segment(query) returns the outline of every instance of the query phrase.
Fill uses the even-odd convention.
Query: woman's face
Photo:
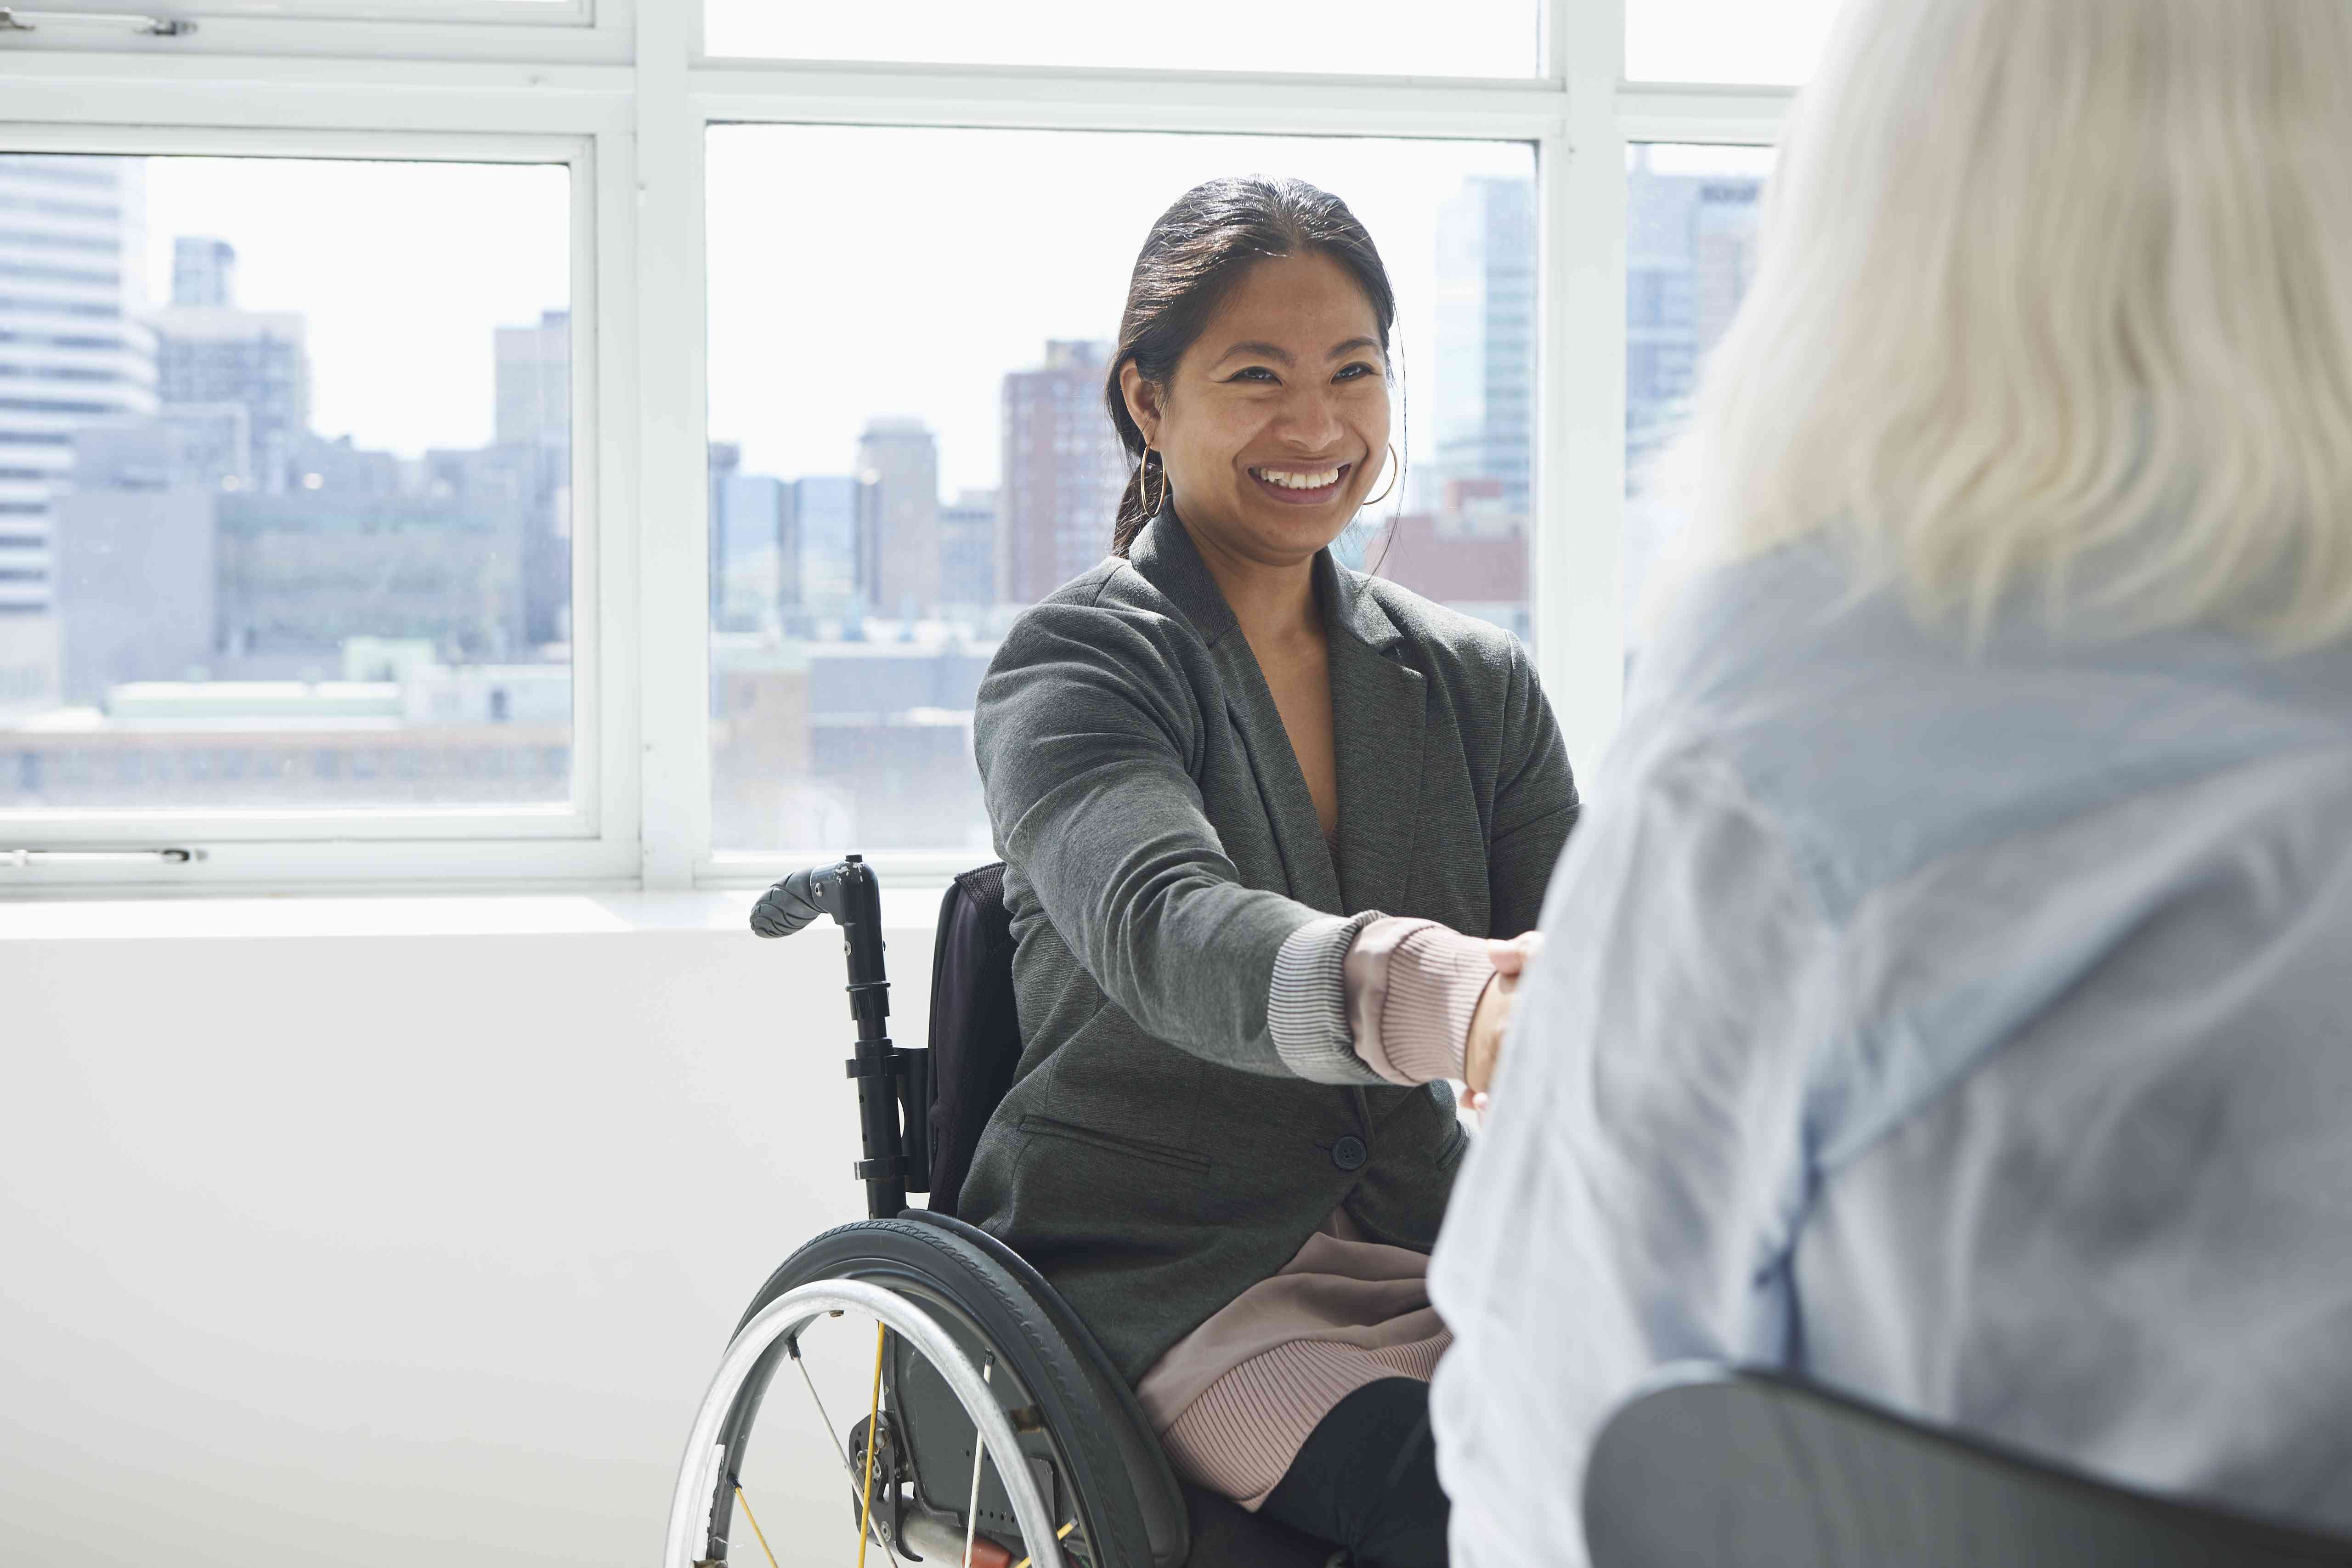
[[[1352,519],[1385,467],[1391,405],[1379,323],[1362,289],[1338,262],[1314,252],[1259,261],[1236,284],[1163,387],[1145,382],[1130,361],[1121,374],[1128,407],[1150,445],[1160,450],[1178,511],[1189,528],[1228,552],[1267,565],[1293,565],[1330,543]],[[1157,494],[1156,472],[1147,481],[1147,494]]]

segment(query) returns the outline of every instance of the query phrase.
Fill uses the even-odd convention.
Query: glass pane
[[[1801,84],[1811,77],[1842,0],[1626,0],[1626,77],[1633,80],[1702,83]]]
[[[1400,298],[1394,426],[1409,460],[1402,484],[1340,541],[1342,554],[1426,595],[1526,632],[1526,527],[1534,362],[1534,152],[1528,144],[797,127],[723,127],[709,136],[714,826],[720,850],[943,849],[985,858],[989,838],[971,757],[971,715],[980,677],[1013,614],[1104,557],[1126,467],[1103,405],[1106,359],[1136,253],[1151,221],[1185,188],[1217,174],[1270,170],[1305,178],[1346,198],[1379,244]],[[855,212],[856,244],[808,243],[807,214]]]
[[[0,810],[411,806],[568,800],[572,770],[568,173],[562,167],[0,154]]]
[[[705,49],[712,56],[940,63],[1286,72],[1520,77],[1540,74],[1538,0],[1473,0],[1438,8],[1418,0],[1359,0],[1342,10],[1311,0],[1194,0],[1179,15],[1090,0],[1014,0],[982,5],[965,0],[900,0],[887,6],[814,5],[802,0],[705,0]]]
[[[1774,158],[1770,149],[1710,146],[1635,145],[1628,150],[1627,449],[1628,499],[1625,579],[1628,606],[1637,604],[1664,542],[1682,520],[1651,479],[1656,460],[1670,441],[1696,384],[1701,363],[1737,312],[1755,268],[1760,197]]]

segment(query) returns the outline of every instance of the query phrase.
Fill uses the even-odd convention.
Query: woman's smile
[[[1356,464],[1349,462],[1310,468],[1279,465],[1258,465],[1246,469],[1259,490],[1283,504],[1297,506],[1322,505],[1339,495]]]

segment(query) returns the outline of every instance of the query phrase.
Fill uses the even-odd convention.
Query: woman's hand
[[[1505,1037],[1512,1019],[1526,965],[1542,946],[1542,932],[1531,931],[1508,941],[1488,941],[1486,947],[1497,973],[1482,994],[1472,1019],[1465,1046],[1465,1081],[1461,1102],[1467,1109],[1483,1110]]]

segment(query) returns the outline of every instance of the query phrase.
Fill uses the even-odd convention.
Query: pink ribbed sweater
[[[1429,1379],[1450,1338],[1427,1300],[1423,1253],[1371,1241],[1358,1229],[1342,1206],[1278,1273],[1246,1290],[1167,1352],[1139,1384],[1138,1395],[1180,1474],[1255,1510],[1278,1482],[1316,1426],[1348,1393],[1385,1376]],[[1461,1077],[1468,1025],[1494,969],[1484,943],[1426,920],[1383,919],[1367,926],[1349,950],[1345,975],[1349,1016],[1356,1053],[1378,1075],[1401,1085]]]

